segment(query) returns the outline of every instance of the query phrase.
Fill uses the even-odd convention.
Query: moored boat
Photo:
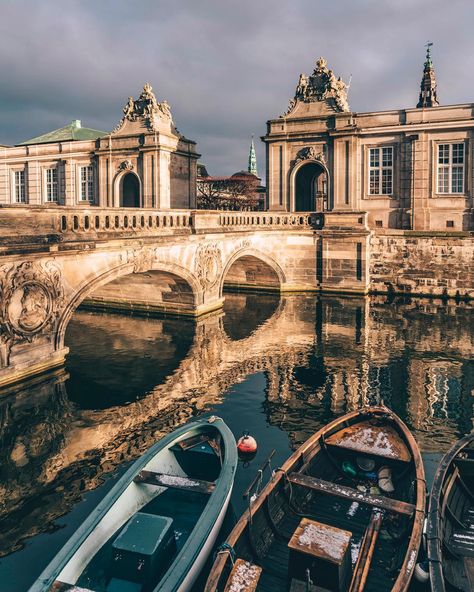
[[[431,590],[438,592],[452,590],[467,592],[474,590],[474,433],[458,441],[446,454],[440,462],[433,483],[430,495],[426,536]]]
[[[190,590],[212,548],[224,518],[231,494],[237,463],[236,440],[222,419],[212,417],[197,420],[177,429],[163,438],[142,455],[127,471],[47,567],[30,589],[30,592],[81,590],[99,592],[173,592]]]
[[[407,427],[395,414],[385,407],[379,406],[353,412],[335,420],[308,439],[278,470],[239,520],[216,558],[205,587],[205,592],[227,591],[310,592],[333,590],[401,592],[407,590],[414,571],[422,534],[426,496],[423,464],[417,444]]]

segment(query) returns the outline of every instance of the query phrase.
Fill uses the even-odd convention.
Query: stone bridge
[[[68,321],[81,303],[98,308],[200,316],[222,308],[225,286],[285,292],[320,291],[368,292],[368,243],[370,234],[364,213],[289,214],[274,212],[269,213],[127,209],[110,209],[31,206],[27,209],[12,206],[0,208],[0,387],[63,364],[68,350],[63,343]]]

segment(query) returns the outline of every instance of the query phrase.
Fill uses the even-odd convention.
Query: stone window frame
[[[389,141],[375,142],[363,145],[363,199],[368,200],[400,200],[399,192],[399,178],[400,170],[399,161],[400,155],[399,142],[394,139],[390,139]],[[377,148],[388,148],[391,147],[393,156],[392,165],[392,192],[389,194],[370,194],[370,150]]]
[[[28,204],[28,182],[27,167],[25,162],[21,164],[15,165],[10,167],[10,182],[11,204]],[[23,185],[24,199],[19,201],[17,198],[17,189],[16,174],[23,172]]]
[[[458,138],[449,137],[451,138],[441,138],[432,141],[432,189],[431,196],[435,198],[447,198],[454,199],[459,198],[464,199],[469,197],[469,171],[471,166],[470,159],[468,138],[464,137]],[[463,192],[438,192],[438,172],[439,168],[438,163],[439,145],[453,145],[456,144],[464,144],[463,183]],[[452,167],[452,163],[448,166]],[[451,179],[451,174],[449,178]]]
[[[94,162],[90,160],[83,160],[75,163],[76,191],[76,196],[75,203],[79,205],[97,205],[98,202],[97,197],[97,170]],[[89,199],[82,199],[82,169],[87,167],[91,167],[92,173],[92,197]]]
[[[53,161],[55,162],[44,163],[42,166],[42,202],[45,204],[51,204],[62,205],[64,202],[64,172],[62,164],[62,161]],[[48,200],[48,170],[56,170],[57,174],[57,178],[56,182],[57,186],[57,200]]]

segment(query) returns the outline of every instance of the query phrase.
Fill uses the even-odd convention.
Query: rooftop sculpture
[[[301,73],[294,97],[290,102],[286,115],[290,114],[299,102],[309,103],[326,101],[336,112],[349,112],[350,110],[347,98],[348,85],[343,81],[341,77],[336,77],[333,71],[328,69],[326,60],[321,56],[316,62],[316,67],[310,76]]]
[[[140,119],[144,119],[149,130],[154,131],[158,131],[158,125],[159,121],[173,125],[173,122],[170,107],[166,100],[158,102],[150,84],[146,82],[138,99],[134,99],[130,96],[127,103],[123,109],[124,116],[115,131],[121,129],[127,120],[133,122]]]

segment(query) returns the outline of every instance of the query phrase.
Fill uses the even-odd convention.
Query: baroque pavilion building
[[[428,44],[418,104],[413,108],[376,112],[356,113],[351,111],[347,99],[347,85],[336,77],[323,58],[318,59],[313,73],[309,76],[301,74],[295,94],[284,114],[267,122],[267,133],[262,139],[266,144],[268,209],[288,212],[333,210],[368,212],[369,227],[377,227],[434,231],[464,231],[474,229],[473,172],[474,104],[439,106],[435,73]]]
[[[368,212],[369,227],[431,231],[468,231],[474,229],[473,172],[474,104],[439,105],[435,73],[428,45],[418,104],[413,108],[361,113],[351,111],[347,99],[347,86],[320,57],[311,76],[301,74],[294,96],[284,114],[267,122],[267,133],[262,139],[266,145],[266,209],[285,212]],[[129,98],[119,125],[110,133],[82,127],[78,119],[62,128],[11,147],[0,145],[0,205],[18,206],[127,207],[161,209],[191,209],[196,208],[197,154],[195,142],[184,137],[176,128],[167,101],[158,102],[151,88],[147,83],[138,99]]]

